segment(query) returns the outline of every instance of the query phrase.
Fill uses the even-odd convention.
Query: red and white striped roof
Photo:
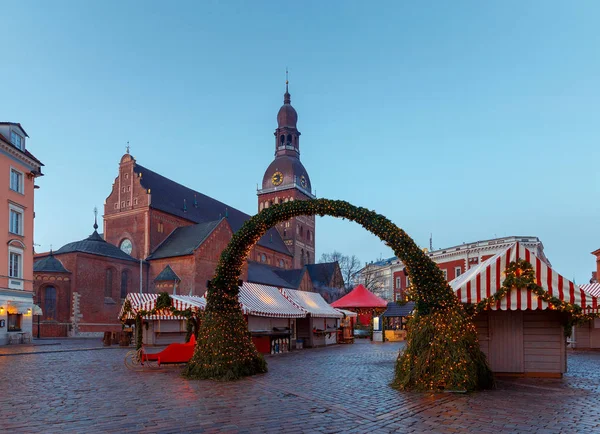
[[[279,290],[283,296],[295,305],[313,317],[326,318],[342,318],[343,314],[328,304],[319,293],[280,288]]]
[[[591,295],[596,297],[600,297],[600,283],[590,283],[592,284],[588,284],[580,285],[580,289]]]
[[[243,314],[268,317],[293,318],[300,318],[306,316],[306,312],[294,304],[284,297],[277,287],[270,286],[246,282],[239,288],[239,300],[242,305]]]
[[[514,243],[503,251],[470,269],[449,283],[462,303],[475,304],[486,298],[490,297],[500,289],[505,278],[504,272],[510,263],[519,259],[523,259],[532,264],[536,278],[536,283],[551,295],[565,302],[581,306],[586,312],[595,311],[599,308],[598,298],[587,293],[572,282],[560,275],[541,260],[530,250],[519,243]],[[501,300],[496,304],[489,307],[494,310],[543,310],[548,308],[548,304],[540,299],[531,290],[523,289],[513,289]]]
[[[136,313],[141,310],[150,311],[154,308],[159,294],[139,293],[128,293],[126,299],[129,300],[133,311],[127,315],[127,319],[133,319]],[[170,295],[172,301],[172,305],[178,310],[184,310],[190,308],[195,308],[202,311],[206,305],[206,299],[203,297],[176,295]],[[185,319],[184,317],[174,316],[168,311],[163,311],[159,314],[155,315],[149,315],[143,318],[149,320],[178,320]],[[123,307],[122,307],[118,318],[122,318],[124,314]]]

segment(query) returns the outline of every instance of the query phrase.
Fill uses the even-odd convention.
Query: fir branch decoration
[[[365,208],[355,206],[343,201],[322,199],[289,202],[270,206],[251,218],[235,233],[219,259],[215,274],[207,291],[207,306],[200,328],[195,352],[184,373],[188,378],[230,380],[267,371],[266,361],[252,343],[238,300],[238,279],[250,250],[268,229],[293,217],[304,215],[331,216],[355,221],[386,243],[405,264],[413,286],[412,291],[417,313],[411,321],[411,330],[407,347],[399,356],[393,385],[401,389],[426,390],[448,389],[453,390],[469,390],[492,386],[493,377],[478,343],[474,325],[443,276],[442,272],[405,232],[385,217]],[[450,337],[447,341],[442,341],[440,336]]]

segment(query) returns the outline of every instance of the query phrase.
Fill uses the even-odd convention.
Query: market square
[[[0,118],[0,242],[0,370],[6,392],[0,400],[0,432],[300,432],[359,433],[382,432],[530,432],[541,433],[600,432],[600,221],[596,115],[598,97],[597,5],[551,2],[430,5],[388,2],[375,6],[352,1],[293,4],[182,1],[172,8],[156,0],[52,5],[36,0],[31,3],[2,5],[7,67],[0,69],[6,104]]]

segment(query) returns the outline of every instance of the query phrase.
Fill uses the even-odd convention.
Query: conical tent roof
[[[338,308],[383,308],[387,307],[387,301],[377,296],[371,292],[361,284],[356,287],[348,294],[332,303],[331,306]]]

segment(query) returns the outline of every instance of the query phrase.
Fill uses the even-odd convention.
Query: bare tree
[[[369,290],[379,296],[384,298],[388,298],[385,294],[386,290],[386,277],[382,271],[381,272],[381,267],[372,264],[368,264],[363,268],[361,269],[357,277],[357,281],[365,286]]]
[[[352,289],[357,273],[360,271],[361,263],[356,255],[345,255],[338,251],[334,251],[331,253],[322,253],[319,263],[325,263],[338,262],[344,283],[345,293]]]

